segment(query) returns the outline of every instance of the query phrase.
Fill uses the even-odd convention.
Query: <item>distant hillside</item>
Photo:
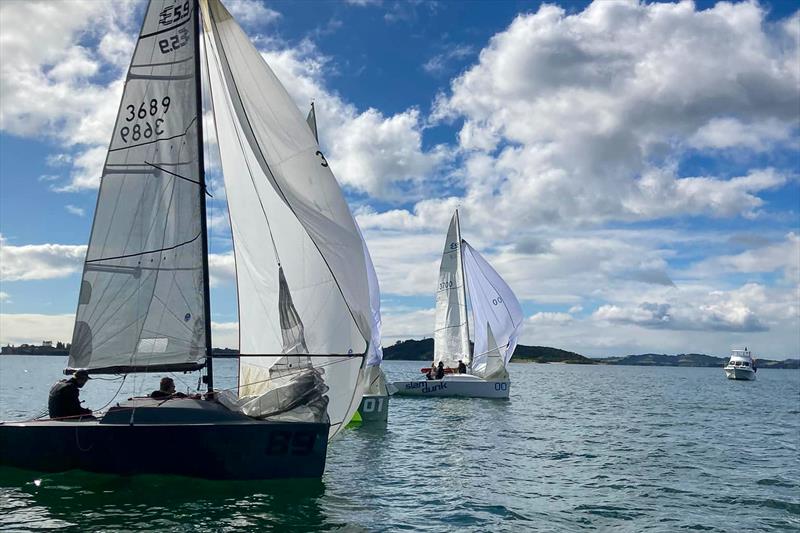
[[[432,338],[428,338],[421,340],[413,340],[399,341],[391,346],[383,348],[383,356],[384,360],[402,360],[429,361],[433,361],[433,349],[434,343]]]
[[[525,361],[545,363],[556,362],[564,362],[582,364],[593,364],[594,361],[579,354],[555,348],[536,346],[517,345],[512,361]],[[433,357],[434,343],[432,337],[421,340],[413,340],[399,341],[394,345],[384,348],[384,360],[402,360],[431,361]]]
[[[580,354],[556,348],[540,346],[535,346],[517,345],[511,361],[531,361],[541,363],[547,363],[560,362],[574,364],[595,364],[598,362]]]
[[[672,355],[648,353],[648,354],[631,355],[599,359],[597,361],[605,364],[639,366],[669,366],[692,367],[722,367],[728,361],[728,357],[718,357],[697,353]],[[800,368],[800,359],[788,359],[784,361],[777,361],[758,358],[756,367],[761,368],[794,369]]]

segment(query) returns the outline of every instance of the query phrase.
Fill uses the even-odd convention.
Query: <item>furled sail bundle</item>
[[[462,241],[464,266],[470,297],[474,327],[474,351],[472,367],[474,373],[488,379],[503,373],[514,352],[523,322],[523,314],[520,304],[509,286],[483,257],[465,241]]]
[[[240,312],[240,395],[254,397],[268,393],[275,385],[275,371],[293,361],[308,360],[329,387],[327,411],[331,422],[331,437],[351,418],[360,401],[362,369],[372,335],[373,322],[367,268],[360,231],[310,127],[292,99],[234,19],[218,0],[202,1],[213,107],[233,233]],[[302,324],[302,345],[287,346],[286,333]],[[286,302],[290,300],[292,311],[287,314]]]
[[[460,226],[457,211],[451,220],[441,260],[436,297],[436,319],[434,335],[434,363],[443,362],[445,367],[457,367],[460,360],[466,364],[470,363],[470,351],[466,296],[464,281]]]
[[[149,4],[131,62],[116,123],[103,170],[96,211],[84,267],[68,369],[84,368],[94,372],[125,372],[167,370],[193,370],[203,366],[209,348],[207,271],[203,264],[206,253],[204,187],[202,177],[203,160],[198,139],[202,137],[198,98],[199,74],[194,3],[154,0]]]

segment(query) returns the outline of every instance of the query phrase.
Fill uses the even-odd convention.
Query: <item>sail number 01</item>
[[[120,130],[120,136],[125,144],[132,140],[135,142],[143,138],[150,139],[153,135],[158,136],[162,135],[165,131],[161,127],[164,121],[164,118],[156,118],[152,126],[149,122],[145,121],[144,125],[137,123],[130,126],[123,126]],[[152,99],[147,102],[142,102],[137,108],[133,103],[126,106],[129,115],[125,117],[126,122],[131,122],[137,119],[144,119],[148,117],[154,116],[159,113],[166,114],[169,109],[171,100],[169,96],[165,96],[160,103],[156,98]]]

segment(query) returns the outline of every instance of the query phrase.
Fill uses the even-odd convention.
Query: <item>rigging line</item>
[[[344,292],[327,259],[321,251],[318,245],[311,236],[306,228],[301,225],[322,258],[342,296],[344,302],[352,319],[358,328],[365,343],[365,355],[369,349],[369,339],[365,337],[359,326],[359,322],[356,318],[354,313],[344,294]],[[244,108],[244,104],[229,64],[224,49],[222,49],[220,58],[224,60],[230,74],[231,82],[236,93],[239,104],[242,108],[245,119],[260,153],[260,147],[254,133],[253,127],[247,114]],[[285,203],[299,221],[296,211],[275,179],[274,175],[262,154],[260,154],[267,171],[272,175],[272,183],[282,197]],[[211,26],[213,31],[217,31],[213,18],[213,13],[211,13],[212,22]],[[352,223],[356,224],[354,218]]]
[[[197,185],[202,186],[203,190],[208,196],[213,198],[213,196],[208,190],[206,186],[198,181],[185,177],[173,172],[167,170],[158,166],[147,161],[144,161],[145,164],[167,174]]]
[[[254,175],[246,154],[239,130],[235,121],[231,120],[236,136],[237,141],[241,149],[243,155],[243,159],[247,168],[249,177],[255,191],[262,211],[278,267],[282,265],[274,238],[269,220],[259,188],[257,186]],[[229,94],[229,98],[223,98],[225,104],[232,119],[236,115],[235,111],[232,107],[232,100]],[[214,114],[215,122],[215,133],[216,131],[216,114]],[[225,86],[224,80],[221,80],[223,87]],[[213,101],[213,89],[212,91],[212,103]]]
[[[108,261],[127,258],[168,251],[190,244],[198,239],[201,235],[199,232],[196,236],[189,240],[169,247],[151,250],[111,257],[86,260],[85,263],[92,263],[104,261]]]
[[[109,153],[138,147],[145,146],[159,142],[175,139],[187,135],[188,131],[192,126],[197,119],[196,115],[189,123],[183,133],[172,136],[171,137],[159,138],[147,142],[110,149],[109,148]],[[113,135],[112,140],[113,142]]]

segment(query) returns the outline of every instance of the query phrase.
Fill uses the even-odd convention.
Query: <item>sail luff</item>
[[[458,250],[458,258],[460,265],[459,269],[461,273],[461,290],[463,301],[465,305],[464,314],[465,330],[465,334],[467,341],[467,360],[463,361],[467,366],[471,363],[472,355],[469,349],[469,313],[466,307],[467,301],[467,287],[464,270],[463,245],[463,241],[460,228],[460,219],[458,209],[455,210],[456,227],[456,234],[459,245]]]
[[[198,148],[199,184],[201,233],[202,245],[202,257],[203,273],[206,355],[206,383],[208,392],[213,391],[213,369],[212,346],[211,319],[209,285],[208,240],[206,202],[206,188],[204,163],[203,124],[202,118],[203,114],[202,88],[201,84],[200,43],[201,24],[200,17],[199,0],[193,0],[194,22],[195,30],[194,39],[195,55],[195,91],[198,135],[197,134]]]

